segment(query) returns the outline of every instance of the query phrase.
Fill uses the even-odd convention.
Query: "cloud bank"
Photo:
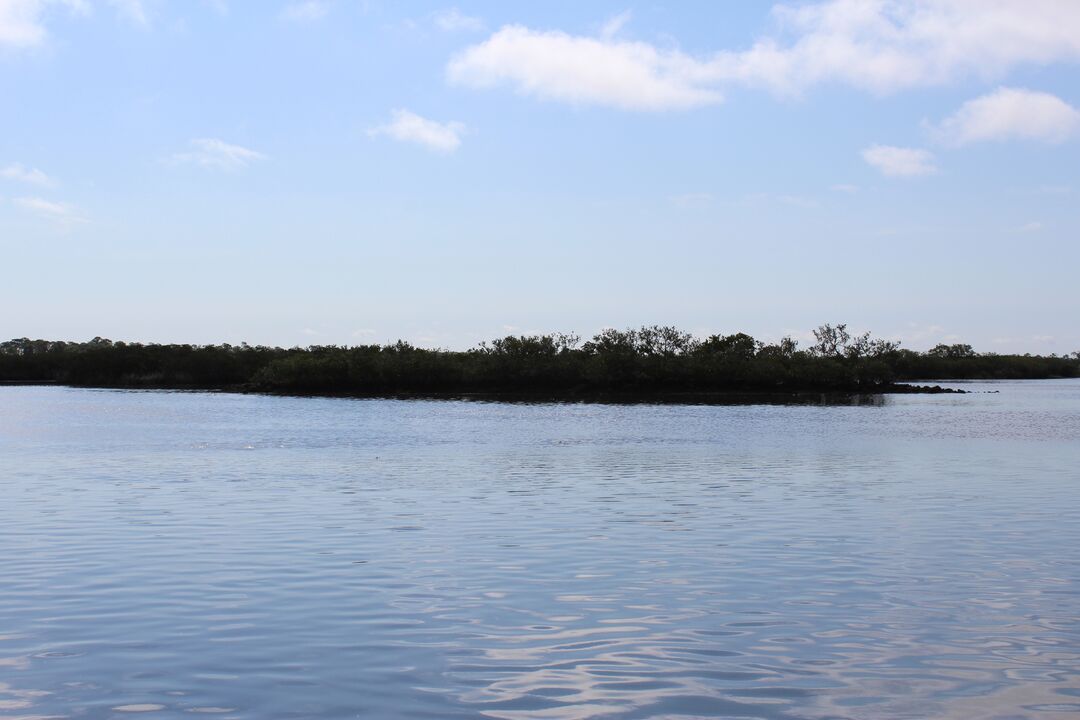
[[[837,83],[878,94],[944,84],[968,77],[991,79],[1020,66],[1080,61],[1080,3],[1069,0],[833,0],[809,5],[776,5],[771,12],[779,31],[756,41],[746,50],[720,50],[701,57],[643,42],[618,39],[612,31],[595,37],[507,24],[482,42],[468,47],[450,61],[445,72],[450,83],[475,88],[509,87],[522,94],[548,100],[646,111],[687,109],[721,102],[723,87],[734,85],[762,88],[783,95],[796,95],[820,84]]]
[[[705,86],[708,79],[703,64],[680,52],[660,50],[646,43],[620,41],[615,39],[574,36],[559,31],[534,31],[519,24],[502,28],[485,41],[469,48],[452,60],[446,70],[450,83],[477,88],[489,88],[507,84],[524,95],[576,104],[596,104],[631,110],[654,110],[685,109],[721,102],[719,91]]]

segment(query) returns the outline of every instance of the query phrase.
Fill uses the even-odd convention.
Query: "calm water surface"
[[[992,394],[890,397],[878,406],[622,406],[325,399],[0,387],[0,718],[151,718],[501,718],[509,720],[603,718],[1077,718],[1080,710],[1080,382],[1049,381],[966,385]]]

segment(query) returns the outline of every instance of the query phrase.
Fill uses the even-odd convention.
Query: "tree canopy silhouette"
[[[743,333],[710,336],[702,340],[671,326],[650,326],[627,330],[605,329],[583,343],[577,334],[519,335],[499,338],[465,351],[419,348],[403,341],[385,345],[278,347],[239,345],[150,344],[115,342],[98,337],[86,342],[16,339],[0,344],[0,383],[52,383],[103,387],[220,389],[310,394],[384,395],[492,393],[582,397],[599,394],[838,391],[859,393],[902,391],[904,381],[1080,377],[1080,352],[1069,356],[1002,355],[976,352],[968,344],[939,345],[924,353],[900,348],[899,342],[875,338],[869,332],[853,336],[845,324],[824,324],[814,331],[815,343],[804,351],[792,337],[768,344]]]

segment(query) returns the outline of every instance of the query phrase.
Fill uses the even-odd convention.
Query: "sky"
[[[464,348],[500,336],[572,330],[587,337],[606,327],[672,324],[701,336],[744,331],[768,342],[790,335],[806,346],[816,325],[842,322],[917,350],[960,341],[986,352],[1068,353],[1080,350],[1080,6],[1076,0],[827,0],[816,2],[400,2],[320,0],[0,0],[0,337],[293,345],[383,343],[401,338],[428,347]]]

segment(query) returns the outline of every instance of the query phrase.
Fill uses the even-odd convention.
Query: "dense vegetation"
[[[99,338],[83,343],[19,339],[0,344],[0,382],[57,383],[86,386],[226,389],[294,393],[368,395],[485,393],[571,396],[749,391],[784,392],[811,391],[874,392],[897,390],[898,380],[1080,377],[1080,352],[1069,356],[1001,355],[975,352],[969,345],[940,345],[924,353],[899,348],[899,343],[872,338],[869,333],[852,337],[845,325],[824,325],[815,331],[816,343],[803,351],[792,338],[768,345],[745,334],[715,335],[702,340],[670,327],[646,327],[636,330],[605,330],[583,344],[576,335],[508,336],[466,351],[421,349],[401,341],[391,345],[321,346],[288,349],[246,345],[167,345],[114,342]]]

